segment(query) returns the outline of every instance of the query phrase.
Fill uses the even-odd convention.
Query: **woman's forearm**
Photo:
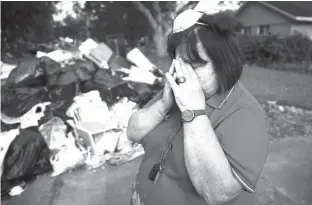
[[[137,112],[133,113],[129,120],[127,130],[127,135],[129,140],[134,141],[138,143],[140,143],[143,137],[145,136],[160,123],[163,121],[168,111],[162,103],[158,99],[155,103],[148,107],[143,109],[138,110]]]
[[[193,122],[184,123],[184,143],[185,161],[188,172],[195,188],[210,204],[216,204],[230,200],[238,194],[240,190],[239,184],[234,181],[235,179],[231,172],[230,165],[226,157],[207,116],[200,116],[191,121]]]

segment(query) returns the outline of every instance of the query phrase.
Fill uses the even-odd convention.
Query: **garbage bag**
[[[39,130],[45,141],[50,150],[57,149],[61,149],[62,146],[66,145],[66,140],[67,142],[66,135],[67,128],[66,126],[62,119],[58,117],[51,117],[53,118],[46,123],[41,125],[40,124]]]
[[[68,84],[62,85],[54,85],[48,88],[49,94],[49,98],[51,102],[64,101],[62,100],[68,101],[72,101],[74,97],[78,94],[80,90],[79,85],[77,82],[73,82]]]
[[[146,84],[140,83],[131,83],[131,88],[137,93],[138,97],[139,97],[137,101],[133,101],[139,104],[140,106],[143,105],[149,101],[153,96],[155,92],[152,88],[152,87]]]
[[[96,71],[96,69],[93,62],[87,61],[78,60],[74,62],[76,63],[75,64],[70,66],[70,70],[74,70],[74,71],[76,75],[82,83],[92,78],[92,74]]]
[[[5,132],[9,131],[13,129],[17,129],[19,127],[19,123],[13,124],[7,124],[2,121],[1,122],[1,132]]]
[[[49,161],[49,150],[46,144],[37,127],[31,127],[29,128],[20,130],[20,134],[14,139],[5,157],[3,168],[3,174],[1,180],[2,183],[1,190],[2,193],[7,192],[12,188],[12,184],[16,184],[16,182],[27,181],[33,180],[35,176],[51,171],[52,169],[51,165]]]
[[[49,102],[42,102],[44,103],[40,103],[32,107],[27,113],[20,117],[14,117],[6,116],[3,112],[0,120],[7,124],[15,124],[19,123],[21,129],[24,129],[28,127],[36,126],[40,125],[38,123],[41,118],[44,117],[45,113],[45,110],[48,105],[52,103]]]
[[[82,60],[78,59],[79,60],[76,60],[73,66],[77,68],[77,69],[80,68],[84,68],[90,72],[90,73],[94,73],[96,70],[96,68],[93,62],[89,61]]]
[[[56,176],[67,171],[68,170],[73,168],[84,163],[84,156],[76,146],[75,144],[75,140],[72,135],[67,136],[67,127],[61,119],[57,117],[53,117],[51,120],[44,124],[39,127],[39,130],[48,146],[50,150],[50,155],[49,159],[52,166],[53,170],[52,176]]]
[[[15,69],[11,71],[9,75],[5,85],[7,87],[16,87],[31,86],[44,85],[45,81],[44,76],[44,71],[42,67],[41,68],[40,60],[35,58],[30,57],[27,57],[23,58]]]
[[[79,79],[75,73],[75,71],[73,70],[67,69],[70,67],[66,67],[62,68],[61,66],[56,65],[55,63],[53,66],[50,60],[50,64],[45,67],[45,71],[46,85],[48,87],[55,85],[65,85],[69,84],[73,82],[77,82]]]
[[[81,81],[79,82],[84,82],[90,80],[92,77],[91,73],[85,68],[83,67],[79,67],[79,68],[75,70],[75,73],[78,78]]]
[[[54,83],[51,85],[67,85],[74,82],[79,82],[79,79],[75,73],[75,71],[71,70],[64,72],[60,72],[56,74],[56,77]]]
[[[57,116],[63,119],[64,120],[68,119],[68,118],[65,113],[69,106],[71,105],[74,98],[76,96],[80,93],[80,87],[78,83],[76,82],[72,82],[72,83],[65,85],[54,85],[50,87],[49,88],[49,100],[52,104],[52,110],[50,110],[53,114],[53,116]]]
[[[125,58],[117,54],[113,54],[111,58],[109,59],[108,64],[109,65],[111,69],[116,70],[120,69],[121,68],[125,68],[130,69],[131,65]]]
[[[46,82],[46,84],[44,85],[49,86],[55,84],[55,82],[59,77],[60,74],[64,72],[66,72],[66,68],[62,67],[59,63],[47,57],[41,57],[40,59],[41,67],[42,67],[44,71],[44,75]]]
[[[92,76],[94,77],[82,85],[81,90],[84,93],[94,90],[98,90],[103,101],[104,101],[109,105],[111,105],[115,103],[120,97],[127,96],[131,93],[132,93],[131,88],[130,90],[128,86],[119,76],[113,75],[113,76],[108,73],[108,71],[101,69],[100,69]]]
[[[71,103],[67,101],[67,102],[63,100],[64,101],[58,101],[54,102],[47,106],[45,110],[44,115],[38,122],[39,125],[46,123],[54,117],[58,117],[62,119],[64,121],[68,121],[66,120],[72,119],[70,117],[66,116],[65,112],[67,108],[70,104]]]
[[[16,137],[19,133],[19,129],[12,129],[12,130],[5,132],[1,132],[0,135],[0,177],[2,176],[3,164],[5,156],[12,142]]]
[[[32,107],[42,102],[46,102],[49,101],[49,94],[46,88],[47,87],[40,86],[42,87],[31,87],[9,88],[2,88],[1,93],[2,93],[1,104],[2,105],[1,109],[2,113],[6,114],[7,116],[14,117],[20,117],[30,110]]]

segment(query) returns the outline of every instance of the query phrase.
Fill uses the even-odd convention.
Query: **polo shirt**
[[[206,113],[214,130],[222,148],[230,164],[233,175],[241,185],[243,189],[239,195],[231,201],[224,203],[224,205],[250,205],[254,204],[254,192],[259,179],[267,157],[269,140],[268,137],[265,113],[257,101],[244,87],[239,81],[230,92],[213,96],[206,101]],[[145,150],[145,154],[140,165],[138,173],[132,187],[132,196],[129,204],[133,205],[207,205],[203,197],[198,194],[191,181],[186,168],[184,156],[183,125],[180,112],[176,104],[174,105],[164,120],[144,137],[141,142]],[[172,149],[167,153],[165,164],[165,168],[155,184],[147,178],[153,166],[159,160],[165,141],[167,133],[170,140],[174,138]],[[162,92],[161,92],[144,107],[148,107],[161,98]],[[168,130],[175,130],[170,133],[168,135]]]

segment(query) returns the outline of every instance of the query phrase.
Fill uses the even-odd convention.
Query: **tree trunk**
[[[165,35],[161,25],[159,25],[156,29],[154,29],[153,36],[153,40],[155,47],[157,56],[163,56],[167,55],[167,39]]]

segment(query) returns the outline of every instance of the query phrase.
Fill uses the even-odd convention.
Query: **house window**
[[[252,34],[251,33],[251,26],[246,26],[248,27],[244,27],[243,32],[243,34],[248,35]]]
[[[261,25],[260,27],[259,25],[258,34],[261,35],[269,35],[270,30],[270,26],[268,25]]]

